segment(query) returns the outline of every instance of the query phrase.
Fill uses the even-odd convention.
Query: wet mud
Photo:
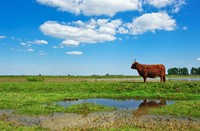
[[[3,121],[10,122],[15,125],[22,126],[33,126],[37,125],[36,126],[40,125],[40,123],[42,119],[39,117],[26,116],[20,115],[15,114],[15,111],[13,110],[1,110],[0,113],[0,120]]]
[[[122,128],[127,126],[141,129],[146,130],[200,130],[200,120],[198,119],[186,118],[177,118],[170,116],[163,116],[153,115],[149,114],[144,111],[143,112],[141,111],[120,110],[116,111],[108,112],[92,113],[85,115],[69,113],[65,114],[54,114],[54,116],[49,116],[42,120],[41,125],[43,127],[47,128],[51,130],[80,130],[99,129],[117,129]]]
[[[200,130],[200,119],[196,118],[184,117],[162,116],[149,114],[144,106],[143,106],[135,110],[128,110],[120,109],[115,111],[107,112],[99,112],[86,114],[66,113],[55,113],[48,116],[33,117],[27,116],[15,115],[14,111],[10,110],[1,111],[0,114],[0,120],[7,121],[8,121],[16,125],[32,126],[37,125],[35,126],[40,126],[49,130],[78,130],[101,129],[116,129],[130,127],[136,128],[144,130]]]

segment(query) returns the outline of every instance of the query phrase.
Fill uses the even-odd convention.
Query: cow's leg
[[[160,82],[164,81],[163,80],[163,76],[160,76]]]
[[[146,78],[144,75],[143,80],[144,78],[144,83],[146,83],[147,76]]]
[[[165,75],[161,75],[160,78],[160,82],[165,82],[166,80]]]
[[[163,78],[163,82],[167,81],[166,80],[166,76],[164,74]]]

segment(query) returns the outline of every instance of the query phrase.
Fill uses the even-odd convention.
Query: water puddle
[[[123,126],[130,125],[134,127],[142,127],[145,131],[146,129],[159,130],[173,130],[171,129],[178,130],[200,130],[200,122],[198,118],[198,120],[192,119],[187,119],[189,118],[184,119],[171,116],[162,116],[149,114],[145,114],[145,110],[148,108],[157,107],[174,103],[174,101],[164,100],[149,100],[121,99],[96,98],[95,98],[89,99],[66,99],[62,101],[54,103],[61,106],[67,107],[74,104],[80,104],[86,102],[91,103],[102,104],[102,105],[115,107],[119,109],[135,109],[133,110],[117,110],[105,112],[98,112],[90,113],[86,115],[74,113],[54,113],[50,115],[46,116],[35,117],[27,116],[22,116],[14,114],[14,110],[1,110],[0,115],[4,116],[5,113],[7,117],[3,119],[6,121],[14,122],[20,125],[31,126],[35,125],[50,130],[93,130],[101,128],[104,129],[118,129]]]
[[[128,99],[124,100],[116,99],[100,98],[93,98],[89,99],[67,99],[64,101],[56,102],[55,104],[60,106],[67,107],[71,105],[85,103],[89,103],[100,104],[106,106],[114,107],[118,109],[135,109],[142,108],[155,107],[159,107],[164,105],[173,104],[174,102],[175,101],[161,100],[142,100]]]
[[[127,99],[119,99],[99,98],[93,98],[89,99],[65,99],[64,101],[56,102],[55,104],[65,107],[67,107],[71,105],[85,103],[85,102],[99,104],[106,106],[116,107],[118,110],[103,112],[98,112],[90,113],[86,115],[85,114],[71,113],[56,113],[51,116],[47,117],[41,121],[41,126],[53,130],[87,130],[103,128],[104,129],[117,129],[122,126],[126,125],[130,125],[134,127],[143,127],[144,130],[149,129],[150,126],[152,130],[171,130],[173,126],[173,128],[178,130],[180,128],[176,125],[182,125],[181,129],[186,130],[190,129],[195,130],[199,129],[200,122],[195,120],[183,119],[175,118],[171,116],[165,116],[153,115],[148,113],[148,108],[155,108],[170,104],[174,104],[174,101],[164,100],[149,100],[143,99],[145,100]],[[190,126],[187,125],[188,122]]]
[[[182,77],[184,78],[168,78],[168,80],[172,80],[181,81],[200,81],[200,78],[194,78],[196,77],[192,78],[194,77],[189,78],[185,77],[186,78]]]

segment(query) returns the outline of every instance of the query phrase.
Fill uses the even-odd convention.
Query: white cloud
[[[32,44],[36,44],[40,45],[44,44],[48,44],[48,42],[44,40],[35,40],[33,41],[22,42],[20,43],[23,47],[23,49],[15,49],[15,51],[19,51],[22,52],[20,51],[28,52],[32,52],[35,50],[31,48],[32,46]],[[42,55],[42,53],[39,54]],[[37,55],[39,55],[38,53]]]
[[[25,47],[31,47],[31,44],[26,43],[22,42],[21,45]]]
[[[127,26],[128,28],[130,33],[134,35],[141,34],[142,34],[148,31],[155,32],[155,30],[162,30],[171,31],[175,29],[176,25],[176,21],[170,17],[167,13],[163,12],[159,12],[157,13],[150,13],[144,14],[141,16],[134,19],[133,19],[132,23],[128,23]]]
[[[22,42],[25,41],[19,38],[15,37],[12,36],[11,39],[13,40],[17,40],[15,41],[21,42],[19,43],[23,46],[31,46],[31,44],[45,45],[49,43],[45,40],[41,40],[35,39],[37,40]]]
[[[57,38],[63,39],[59,46],[55,46],[52,48],[64,48],[63,45],[70,46],[77,46],[81,43],[96,43],[109,41],[113,41],[118,38],[115,36],[117,33],[122,34],[126,34],[137,35],[142,34],[149,31],[154,32],[157,30],[161,30],[170,31],[174,30],[176,26],[176,21],[169,16],[166,12],[159,12],[157,13],[148,13],[136,18],[130,23],[123,23],[121,19],[112,20],[110,19],[91,19],[88,21],[84,22],[80,20],[72,22],[66,24],[62,23],[59,23],[55,21],[48,21],[41,25],[40,28],[41,32],[45,35],[50,36]]]
[[[42,51],[37,52],[39,53],[35,55],[43,56],[48,54],[49,53],[45,53],[45,52],[41,50]]]
[[[49,6],[58,8],[58,10],[63,11],[72,12],[70,13],[80,14],[81,10],[81,4],[83,0],[37,0],[38,3]]]
[[[8,36],[0,36],[0,39],[3,39],[7,37]]]
[[[55,49],[60,48],[57,46],[51,46]]]
[[[41,45],[47,45],[49,43],[45,40],[35,40],[33,41],[27,41],[27,43]]]
[[[198,61],[200,61],[200,58],[197,58]]]
[[[127,31],[129,30],[124,28],[124,27],[119,27],[117,32],[121,34],[128,34],[129,31]]]
[[[76,51],[71,51],[69,52],[65,52],[65,54],[72,55],[82,55],[83,53],[84,52]]]
[[[188,30],[188,27],[187,26],[183,26],[182,29],[183,30]]]
[[[171,8],[171,12],[174,13],[175,13],[179,12],[181,7],[186,4],[185,0],[144,0],[144,4],[148,4],[157,8],[163,8],[169,6]]]
[[[51,46],[55,49],[62,48],[64,48],[63,44],[61,44],[57,46]]]
[[[186,4],[185,0],[176,0],[174,3],[173,10],[172,8],[172,13],[176,13],[180,11],[180,8],[182,8],[182,6]]]
[[[122,41],[122,38],[118,38],[118,40]]]
[[[15,40],[21,43],[23,41],[21,39],[13,36],[10,37],[12,38],[10,39]]]
[[[31,48],[26,49],[22,49],[10,48],[12,50],[19,52],[33,52],[35,50]]]
[[[64,45],[71,46],[78,46],[79,44],[79,42],[72,40],[64,40],[66,41],[62,41],[63,46]]]
[[[34,40],[33,43],[36,44],[40,45],[44,45],[48,44],[48,42],[44,40]]]
[[[98,31],[101,33],[109,34],[114,35],[116,34],[116,30],[122,23],[123,22],[119,19],[115,20],[110,21],[112,22],[103,23],[99,22],[101,23],[98,23],[100,27],[99,27]]]
[[[153,6],[157,8],[160,8],[165,7],[170,5],[175,1],[173,0],[146,0],[143,2]]]
[[[101,15],[114,16],[116,13],[121,12],[137,10],[140,11],[141,9],[142,4],[141,0],[125,0],[127,1],[121,0],[37,0],[38,3],[49,6],[58,8],[59,9],[57,10],[64,11],[76,14],[81,14],[81,13],[87,16],[91,16],[93,15],[97,16]]]
[[[35,50],[31,48],[30,48],[25,51],[32,52]]]
[[[103,15],[114,16],[116,13],[121,12],[129,11],[134,10],[141,10],[141,4],[140,0],[125,0],[127,1],[121,0],[84,0],[82,7],[82,10],[83,14],[88,16],[95,15]]]
[[[112,41],[116,39],[116,37],[114,36],[116,33],[117,28],[122,24],[122,21],[118,19],[116,20],[100,19],[96,20],[92,19],[90,21],[86,22],[78,21],[70,23],[68,23],[68,25],[61,23],[63,24],[53,21],[48,21],[41,25],[40,28],[40,29],[44,35],[46,35],[62,39],[64,39],[64,42],[63,40],[62,44],[67,45],[72,45],[74,46],[79,44],[80,43],[95,43],[99,42]]]

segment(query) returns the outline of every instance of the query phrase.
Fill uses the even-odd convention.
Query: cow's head
[[[131,69],[137,69],[137,67],[136,67],[138,63],[137,63],[135,59],[131,67]]]

